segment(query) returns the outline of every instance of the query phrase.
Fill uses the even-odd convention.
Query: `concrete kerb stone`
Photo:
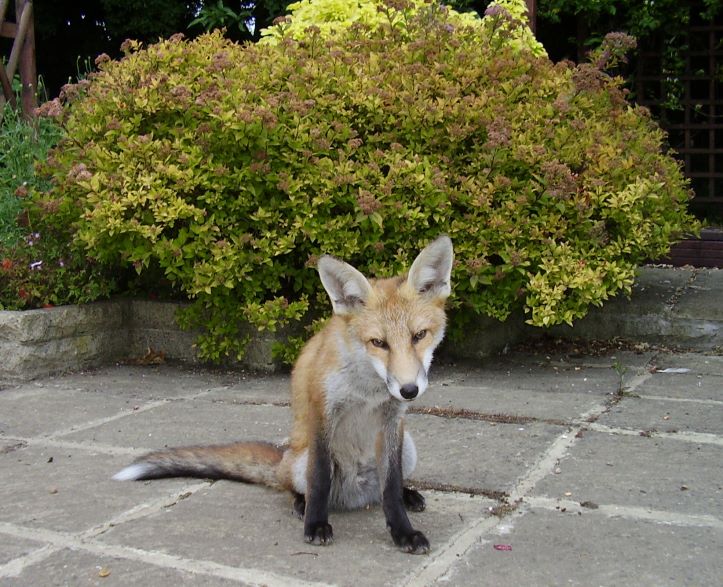
[[[703,350],[714,350],[723,346],[723,312],[720,297],[723,286],[723,272],[713,269],[642,267],[638,272],[631,297],[619,296],[606,302],[602,307],[591,309],[587,316],[571,326],[564,325],[552,327],[547,331],[551,335],[569,339],[604,340],[620,338],[675,347]],[[538,330],[527,332],[531,336],[539,334]]]
[[[119,361],[142,358],[151,350],[163,352],[165,359],[201,364],[194,344],[199,332],[181,330],[174,319],[181,304],[149,301],[117,300],[80,306],[69,306],[21,312],[0,311],[0,381],[22,381],[57,373],[110,364]],[[484,317],[469,325],[463,340],[446,340],[439,353],[443,358],[476,360],[493,355],[520,341],[548,334],[567,339],[604,340],[619,338],[678,347],[711,350],[723,347],[723,305],[719,300],[723,284],[723,272],[717,270],[683,269],[645,267],[640,269],[631,299],[619,297],[609,301],[601,308],[593,308],[588,315],[574,325],[540,329],[525,324],[523,315],[514,315],[504,323]],[[244,360],[233,365],[265,372],[278,371],[281,365],[273,359],[272,348],[283,334],[259,333],[248,327],[241,327],[238,335],[251,337]]]
[[[142,360],[150,351],[162,352],[165,359],[194,364],[204,364],[199,358],[194,343],[200,331],[184,331],[176,323],[176,313],[184,304],[133,300],[116,300],[76,306],[66,306],[26,311],[0,311],[0,381],[13,382],[29,380],[49,375],[107,365],[120,361]],[[272,349],[280,335],[255,333],[249,326],[240,327],[239,336],[252,336],[245,359],[231,365],[266,372],[278,371],[279,365],[273,358]]]
[[[69,306],[20,312],[0,311],[0,380],[25,380],[71,369],[80,369],[104,363],[110,363],[124,357],[128,344],[129,305],[125,302],[104,302],[81,306]]]

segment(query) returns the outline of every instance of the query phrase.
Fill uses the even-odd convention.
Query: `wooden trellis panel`
[[[668,132],[670,145],[679,155],[685,166],[686,175],[690,177],[695,196],[692,204],[695,209],[708,211],[720,216],[723,212],[723,74],[720,67],[723,54],[723,23],[719,22],[697,23],[689,27],[689,50],[686,54],[683,75],[665,74],[660,53],[655,51],[642,51],[639,57],[637,84],[637,103],[648,106]],[[680,83],[682,110],[674,110],[661,108],[666,84]]]
[[[0,60],[0,85],[2,89],[0,96],[0,107],[6,102],[16,103],[11,84],[15,73],[19,71],[22,87],[21,95],[22,109],[27,117],[31,117],[36,106],[37,76],[35,60],[35,47],[33,17],[33,5],[32,0],[16,0],[15,5],[17,18],[15,23],[5,21],[9,0],[0,0],[0,37],[10,38],[14,40],[9,58],[5,64]]]

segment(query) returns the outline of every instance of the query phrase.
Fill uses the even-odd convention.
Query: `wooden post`
[[[7,101],[15,106],[15,96],[12,90],[12,81],[16,71],[19,70],[21,81],[21,100],[23,112],[26,118],[32,118],[34,110],[37,104],[37,74],[35,60],[35,48],[33,16],[32,11],[32,0],[15,0],[16,12],[16,23],[10,23],[3,21],[9,0],[0,0],[0,36],[14,39],[9,59],[5,68],[0,61],[0,84],[2,91],[0,98],[0,107]]]
[[[534,36],[536,32],[536,0],[526,0],[526,2],[528,13],[529,26]]]
[[[27,21],[25,36],[20,55],[19,70],[22,85],[21,96],[22,110],[25,117],[29,119],[34,117],[34,111],[37,106],[37,77],[35,47],[34,22],[32,11],[33,7],[32,0],[16,0],[16,12],[24,3],[20,25],[21,29],[27,13]]]
[[[2,108],[7,101],[10,101],[14,108],[15,105],[15,100],[10,79],[9,79],[1,59],[0,62],[0,88],[2,92],[0,95],[0,120],[2,120]],[[4,27],[5,16],[8,4],[8,0],[0,0],[0,34],[5,33],[5,25]]]

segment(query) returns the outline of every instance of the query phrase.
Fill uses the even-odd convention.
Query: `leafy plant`
[[[237,12],[225,5],[224,0],[219,0],[215,3],[209,3],[202,6],[197,17],[189,23],[189,28],[199,26],[206,31],[235,27],[241,33],[245,33],[250,34],[249,27],[250,20],[253,14],[253,3],[244,4],[244,2]]]
[[[261,31],[262,39],[266,42],[275,43],[286,36],[301,39],[312,33],[326,38],[344,31],[355,25],[362,25],[373,28],[385,23],[398,31],[404,31],[408,22],[406,17],[413,12],[432,11],[444,10],[450,22],[459,25],[475,25],[479,23],[476,13],[461,13],[424,0],[404,0],[388,3],[372,0],[362,0],[358,2],[348,2],[344,0],[301,0],[286,6],[292,14],[277,18],[273,27],[269,27]]]
[[[587,31],[583,38],[586,45],[597,45],[608,30],[623,30],[636,37],[645,49],[655,47],[661,51],[662,98],[661,107],[673,110],[682,109],[683,87],[682,79],[685,74],[685,56],[690,51],[688,25],[697,18],[703,21],[712,20],[723,11],[723,0],[703,0],[699,2],[681,2],[677,0],[657,0],[653,2],[642,2],[638,0],[597,0],[593,2],[586,0],[539,0],[537,13],[541,29],[547,28],[547,23],[557,23],[566,18],[574,18],[578,24],[578,31]],[[578,44],[582,39],[578,38],[573,41]]]
[[[17,221],[21,210],[21,198],[27,195],[30,189],[35,186],[37,180],[34,168],[36,162],[46,158],[48,150],[60,139],[61,129],[49,119],[41,119],[35,125],[25,120],[17,110],[6,104],[1,112],[0,123],[0,246],[9,246],[17,244],[22,238],[24,231]]]
[[[262,42],[275,43],[287,36],[301,41],[310,33],[326,38],[344,31],[353,26],[374,28],[387,24],[396,35],[415,34],[408,27],[411,14],[418,18],[436,19],[441,16],[450,27],[481,26],[481,20],[475,12],[459,12],[447,6],[428,0],[397,0],[389,3],[379,0],[360,0],[353,2],[342,0],[301,0],[286,7],[292,14],[275,19],[274,26],[261,30]],[[544,48],[534,37],[527,26],[523,26],[527,21],[527,8],[524,0],[498,0],[491,3],[485,14],[495,21],[494,26],[509,34],[508,42],[514,47],[521,44],[538,55],[546,55]]]
[[[0,310],[19,310],[53,306],[62,304],[85,303],[108,297],[115,290],[115,282],[111,271],[68,244],[67,237],[51,230],[29,232],[20,242],[12,246],[0,246]]]
[[[612,367],[615,371],[618,377],[618,383],[616,393],[617,396],[621,397],[625,395],[627,391],[624,381],[625,374],[627,373],[628,369],[619,359],[615,358],[613,362]]]
[[[277,44],[237,46],[215,32],[187,42],[179,36],[146,48],[128,41],[122,61],[101,60],[91,83],[65,91],[66,108],[57,102],[44,107],[62,121],[68,137],[53,153],[48,169],[53,188],[35,195],[35,213],[48,225],[73,227],[76,242],[99,263],[133,267],[142,274],[155,267],[194,301],[181,322],[206,327],[198,346],[204,357],[216,359],[243,353],[242,322],[270,331],[312,314],[311,309],[327,306],[313,267],[320,253],[334,254],[375,275],[391,275],[406,267],[419,249],[442,232],[455,240],[454,325],[481,313],[504,319],[513,311],[524,310],[530,323],[541,326],[573,321],[617,291],[629,292],[636,264],[667,252],[671,239],[696,226],[685,210],[689,193],[676,161],[660,152],[663,135],[644,110],[627,104],[620,82],[602,72],[604,51],[596,63],[554,65],[519,42],[521,21],[500,10],[470,27],[451,24],[445,10],[414,10],[405,3],[398,15],[388,2],[389,17],[374,28],[358,24],[327,38],[311,27],[299,41],[287,35]],[[622,38],[610,38],[609,59],[618,54]]]
[[[60,229],[47,227],[40,222],[33,222],[24,205],[32,190],[47,189],[51,186],[44,177],[36,173],[36,166],[46,160],[49,150],[62,139],[62,128],[51,118],[46,117],[30,122],[26,120],[14,109],[6,104],[0,126],[0,310],[15,310],[67,303],[86,302],[107,296],[112,288],[112,279],[94,262],[87,259],[84,253],[71,246],[72,237],[68,225]]]

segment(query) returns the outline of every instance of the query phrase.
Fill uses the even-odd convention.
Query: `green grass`
[[[22,203],[17,194],[20,187],[24,186],[28,189],[39,187],[35,172],[35,163],[45,160],[49,149],[60,140],[63,130],[49,119],[39,119],[32,123],[24,120],[20,114],[9,106],[5,105],[0,122],[0,247],[10,247],[16,244],[23,235],[23,229],[17,222],[18,216],[22,209]]]

